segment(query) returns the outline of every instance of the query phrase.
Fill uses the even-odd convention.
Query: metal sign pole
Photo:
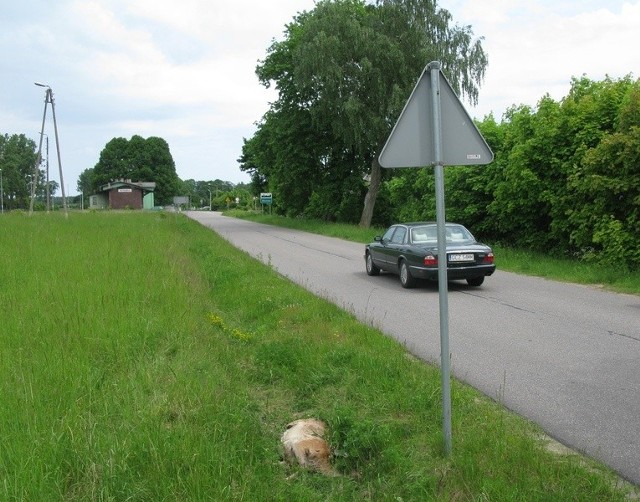
[[[436,198],[438,261],[439,305],[440,329],[441,359],[442,396],[443,410],[443,430],[445,454],[449,455],[452,449],[451,414],[450,369],[448,294],[447,269],[444,181],[444,165],[442,153],[442,134],[440,96],[440,62],[432,62],[428,67],[430,71],[432,96],[434,153]]]
[[[443,430],[446,455],[452,451],[449,327],[444,180],[444,165],[455,166],[489,164],[493,159],[493,154],[457,96],[442,73],[440,62],[435,61],[428,64],[422,73],[379,156],[380,166],[387,168],[397,168],[434,166],[435,171],[438,251],[438,270],[443,416]],[[428,127],[433,127],[432,134],[428,134]]]

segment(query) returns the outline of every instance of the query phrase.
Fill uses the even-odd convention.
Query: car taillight
[[[485,257],[483,259],[483,263],[488,264],[493,264],[494,262],[494,255],[492,252],[485,255]]]
[[[438,262],[438,258],[432,255],[426,255],[424,259],[424,265],[427,266],[437,266]]]

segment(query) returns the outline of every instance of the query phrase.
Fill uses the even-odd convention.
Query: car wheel
[[[400,264],[399,274],[400,276],[400,281],[403,288],[413,288],[416,282],[415,278],[411,274],[409,268],[405,260],[402,260]]]
[[[479,286],[483,284],[485,277],[483,276],[479,277],[469,278],[468,277],[467,282],[469,286]]]
[[[375,265],[373,261],[370,253],[366,253],[366,271],[369,276],[376,276],[380,274],[380,268]]]

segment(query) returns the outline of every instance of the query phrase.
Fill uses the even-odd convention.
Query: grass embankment
[[[588,263],[583,261],[559,258],[535,252],[514,249],[488,243],[494,248],[498,269],[561,281],[587,285],[596,285],[614,291],[640,295],[640,272],[630,272],[620,268],[603,266],[596,263]],[[371,241],[374,235],[382,235],[385,229],[372,227],[367,230],[353,225],[329,223],[316,220],[296,219],[261,213],[246,211],[231,211],[224,214],[262,223],[276,225],[344,239],[365,244]]]
[[[158,213],[70,213],[68,220],[57,214],[4,215],[0,220],[0,500],[287,500],[623,500],[625,495],[611,472],[580,456],[549,453],[537,428],[466,386],[452,382],[454,453],[445,458],[442,448],[439,370],[415,360],[398,344],[329,303],[315,297],[234,248],[212,232],[181,215]],[[310,415],[327,420],[340,477],[328,478],[281,465],[279,438],[289,420]]]

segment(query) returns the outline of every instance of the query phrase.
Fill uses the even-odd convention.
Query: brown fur
[[[285,459],[292,464],[297,462],[300,466],[328,475],[337,475],[330,463],[331,452],[328,444],[324,438],[326,426],[322,421],[315,419],[300,419],[288,424],[286,430],[282,436],[282,442],[284,447]]]

